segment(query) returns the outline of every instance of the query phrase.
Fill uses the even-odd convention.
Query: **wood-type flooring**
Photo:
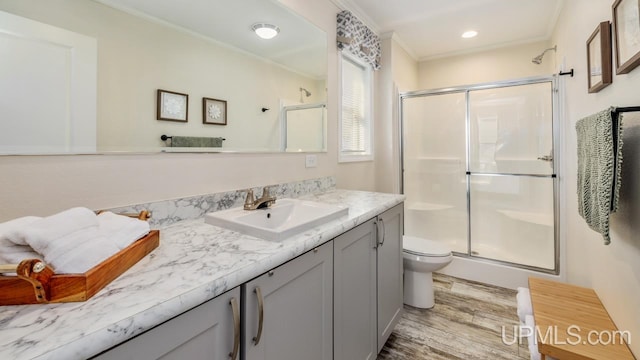
[[[529,359],[526,340],[520,345],[514,337],[514,326],[518,326],[518,318],[516,312],[516,291],[434,273],[435,306],[431,309],[418,309],[405,305],[403,316],[378,356],[377,360],[441,360],[445,359],[476,360],[498,360]],[[504,338],[507,344],[503,340],[502,330],[505,326]]]

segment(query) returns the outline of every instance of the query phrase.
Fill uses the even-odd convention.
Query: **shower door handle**
[[[545,156],[541,156],[537,158],[539,160],[546,161],[550,162],[553,161],[553,156],[549,155],[543,155]]]

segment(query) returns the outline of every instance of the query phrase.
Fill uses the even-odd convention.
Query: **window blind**
[[[351,153],[366,152],[368,146],[367,142],[368,120],[366,116],[366,90],[367,82],[366,69],[362,66],[353,62],[343,56],[342,74],[342,152]]]

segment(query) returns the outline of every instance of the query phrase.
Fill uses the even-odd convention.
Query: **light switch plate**
[[[306,155],[305,160],[305,167],[308,168],[313,168],[317,167],[317,155],[313,154],[309,154],[311,155]]]

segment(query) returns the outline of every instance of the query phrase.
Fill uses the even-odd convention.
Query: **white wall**
[[[553,53],[548,52],[545,56],[541,65],[532,64],[531,59],[539,54],[545,49],[552,46],[547,42],[535,42],[514,46],[494,49],[481,52],[419,62],[419,83],[420,89],[433,89],[445,87],[473,84],[551,74],[555,67]]]
[[[589,229],[583,219],[578,215],[576,191],[576,139],[575,124],[577,120],[611,106],[640,106],[638,91],[640,84],[640,67],[625,75],[614,75],[612,84],[595,94],[587,94],[586,40],[601,21],[611,20],[611,0],[566,0],[552,38],[552,42],[558,44],[557,63],[565,62],[568,68],[574,68],[576,76],[572,78],[565,78],[566,87],[564,148],[566,167],[563,171],[566,179],[563,191],[566,196],[567,264],[567,280],[572,283],[594,288],[616,324],[620,329],[632,331],[633,336],[630,346],[636,357],[640,356],[640,252],[640,184],[640,114],[630,114],[624,124],[624,134],[622,185],[619,211],[611,216],[611,245],[604,246],[602,237]]]
[[[275,151],[280,148],[281,133],[278,110],[281,99],[298,101],[301,87],[309,89],[313,95],[304,101],[311,102],[325,101],[325,82],[301,75],[242,52],[170,27],[131,15],[93,1],[62,0],[48,1],[35,0],[4,1],[0,2],[0,9],[98,39],[98,151],[135,151],[155,149],[165,145],[160,139],[161,134],[175,135],[225,137],[224,147],[235,149],[258,149]],[[156,120],[156,88],[189,94],[188,122],[184,123]],[[227,126],[202,124],[202,97],[227,100]],[[261,112],[262,107],[271,108],[269,112]]]
[[[305,169],[304,154],[150,154],[59,156],[0,156],[0,221],[29,214],[45,215],[74,206],[86,206],[96,209],[242,188],[326,176],[336,176],[338,187],[343,188],[370,190],[374,189],[373,162],[337,165],[337,113],[338,85],[337,66],[338,56],[335,44],[335,25],[338,8],[329,1],[284,0],[280,1],[327,32],[328,54],[328,79],[327,83],[328,117],[328,153],[318,154],[318,168]]]

